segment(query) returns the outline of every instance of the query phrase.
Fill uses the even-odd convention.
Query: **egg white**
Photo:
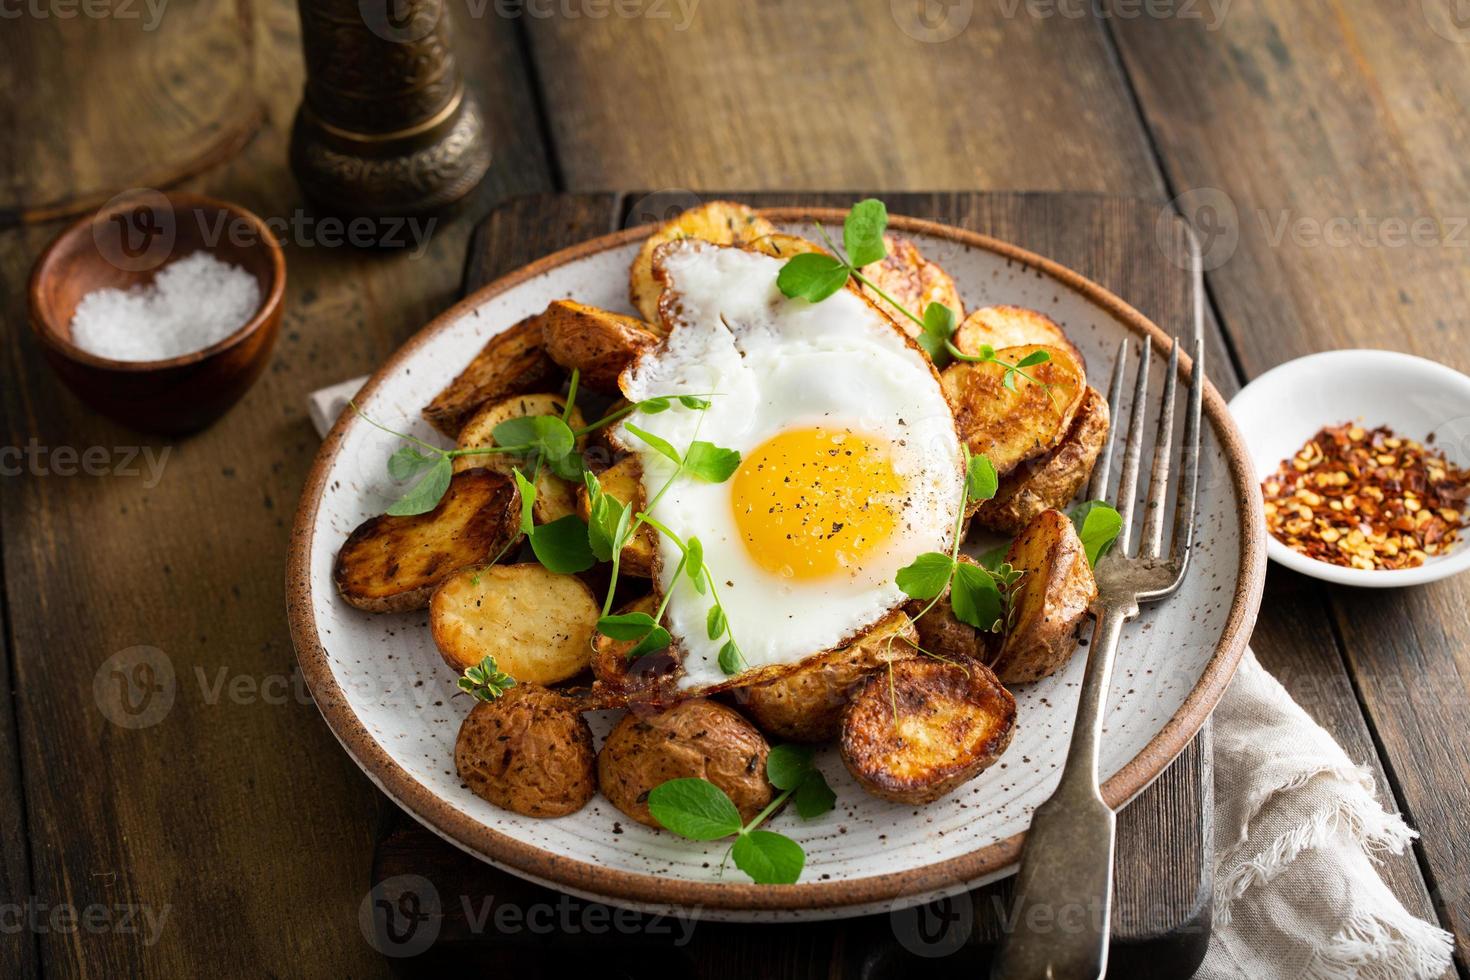
[[[691,240],[663,248],[660,254],[669,337],[626,370],[620,384],[632,402],[667,394],[709,394],[710,408],[701,412],[679,407],[652,415],[637,411],[626,420],[669,441],[682,452],[696,438],[741,451],[743,457],[774,435],[795,428],[822,426],[887,437],[894,469],[904,484],[904,502],[894,534],[853,569],[818,580],[772,575],[752,559],[733,519],[730,481],[714,485],[681,474],[660,497],[652,515],[683,538],[698,537],[720,601],[748,669],[788,665],[843,644],[907,600],[894,582],[896,571],[922,552],[949,549],[963,499],[962,452],[951,412],[927,358],[888,317],[846,288],[818,304],[783,296],[776,285],[781,259]],[[681,555],[678,545],[659,534],[658,593],[670,595],[664,621],[683,657],[682,689],[691,690],[729,681],[717,663],[723,640],[710,640],[705,627],[713,596],[698,594],[685,577],[671,581]],[[641,458],[644,499],[651,502],[673,475],[676,466],[620,425],[613,436]]]

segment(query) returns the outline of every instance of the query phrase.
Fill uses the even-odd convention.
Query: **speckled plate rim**
[[[437,834],[494,865],[539,882],[610,901],[645,907],[733,912],[824,910],[829,915],[854,914],[911,897],[953,893],[958,885],[998,877],[1019,860],[1024,832],[960,856],[923,866],[856,879],[776,885],[689,881],[593,865],[528,844],[463,814],[412,777],[373,738],[353,710],[333,674],[315,625],[310,559],[326,479],[348,429],[363,422],[349,413],[340,417],[318,451],[298,505],[290,543],[286,581],[289,624],[301,669],[321,713],[347,752],[381,789]],[[1103,785],[1103,797],[1117,808],[1146,788],[1187,746],[1222,696],[1247,645],[1263,592],[1266,562],[1261,498],[1252,461],[1217,389],[1207,383],[1203,406],[1228,462],[1241,535],[1236,594],[1215,652],[1181,707],[1144,749]],[[1054,278],[1111,315],[1132,332],[1151,341],[1156,351],[1167,353],[1173,342],[1162,330],[1114,294],[1081,275],[1039,255],[982,234],[923,219],[893,216],[889,223],[894,230],[936,237],[996,254]],[[393,354],[370,378],[359,396],[365,399],[418,347],[490,299],[565,264],[647,237],[653,226],[641,226],[601,236],[551,254],[486,285],[432,320]],[[760,210],[762,215],[779,225],[814,219],[839,225],[845,212],[828,208],[781,207]],[[1180,371],[1187,372],[1191,360],[1181,352]]]

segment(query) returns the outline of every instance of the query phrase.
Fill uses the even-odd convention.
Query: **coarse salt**
[[[255,277],[238,266],[220,260],[203,250],[162,266],[151,284],[128,289],[104,288],[87,293],[79,303],[71,323],[72,341],[79,347],[98,356],[125,361],[155,361],[179,356],[209,347],[233,333],[253,317],[261,302],[260,287]]]

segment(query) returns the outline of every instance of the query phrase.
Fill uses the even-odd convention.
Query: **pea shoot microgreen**
[[[735,836],[726,858],[758,884],[792,884],[799,879],[806,857],[799,843],[777,832],[757,829],[789,799],[803,821],[813,819],[833,809],[836,797],[820,771],[813,764],[810,747],[779,745],[769,751],[766,768],[767,778],[779,792],[765,808],[747,823],[742,820],[740,813],[726,793],[710,781],[695,777],[669,780],[652,789],[647,799],[649,810],[661,826],[690,840],[709,841]]]
[[[476,665],[466,668],[457,683],[461,693],[469,694],[478,700],[487,702],[496,700],[517,683],[513,677],[499,670],[494,656],[486,656]]]
[[[1014,363],[1000,359],[991,345],[982,345],[979,354],[966,354],[953,344],[952,338],[958,327],[955,311],[941,303],[930,302],[919,316],[891,296],[862,272],[862,268],[884,259],[888,253],[884,237],[888,219],[885,203],[876,199],[866,199],[853,205],[844,221],[842,250],[837,247],[821,224],[817,223],[818,231],[832,254],[815,252],[798,254],[783,264],[776,282],[783,295],[818,303],[833,295],[853,278],[882,299],[896,312],[908,318],[921,328],[915,339],[940,369],[952,358],[974,363],[994,363],[1005,368],[1003,385],[1015,392],[1017,376],[1039,385],[1043,383],[1024,370],[1050,360],[1050,353],[1037,351]]]
[[[1078,505],[1068,513],[1086,551],[1090,565],[1095,567],[1098,561],[1110,551],[1121,531],[1122,519],[1118,511],[1105,501],[1091,500]]]

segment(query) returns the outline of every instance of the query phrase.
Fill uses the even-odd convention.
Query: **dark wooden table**
[[[0,709],[0,975],[383,975],[389,965],[364,942],[358,923],[372,841],[393,810],[339,749],[299,687],[283,614],[282,573],[290,513],[317,443],[302,406],[306,391],[372,368],[457,293],[469,229],[495,202],[524,191],[629,188],[1092,190],[1174,204],[1205,233],[1211,312],[1230,348],[1213,377],[1226,390],[1297,354],[1350,345],[1403,349],[1470,371],[1470,164],[1466,158],[1470,33],[1448,0],[1278,0],[1118,5],[1114,17],[1071,16],[1093,5],[968,0],[946,6],[953,20],[924,26],[907,15],[908,0],[833,3],[713,0],[640,6],[632,18],[604,5],[455,4],[463,66],[482,97],[497,159],[487,182],[418,255],[365,253],[292,233],[286,327],[271,369],[234,412],[202,435],[165,445],[96,419],[54,381],[25,328],[24,277],[60,224],[40,220],[69,202],[194,173],[184,184],[287,220],[305,206],[285,164],[285,136],[302,82],[294,7],[281,0],[260,0],[252,17],[223,21],[254,41],[254,79],[219,38],[221,20],[174,0],[152,33],[130,24],[23,13],[0,34],[0,281],[5,324],[0,494],[7,697]],[[1416,910],[1456,932],[1463,976],[1470,947],[1470,736],[1470,580],[1378,595],[1330,588],[1273,568],[1254,646],[1263,661],[1350,753],[1378,770],[1384,794],[1423,833],[1412,854],[1384,863],[1395,889]],[[139,645],[161,649],[176,672],[176,698],[165,718],[145,729],[115,725],[99,710],[92,683],[112,654]],[[839,976],[844,964],[840,931],[792,949],[793,971]],[[109,473],[67,477],[65,449],[105,448]],[[166,456],[159,479],[126,473],[123,458],[139,445]],[[145,50],[148,73],[107,77],[105,52]],[[212,55],[187,72],[189,44]]]

